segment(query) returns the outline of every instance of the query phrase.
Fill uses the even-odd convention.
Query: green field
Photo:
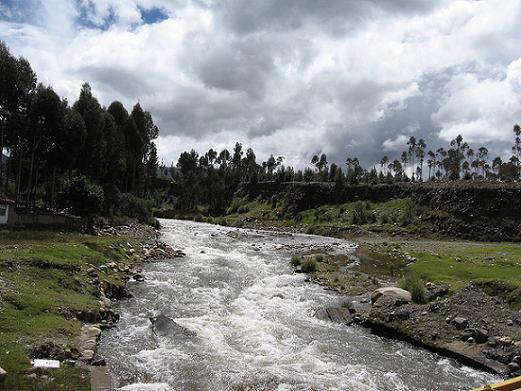
[[[126,261],[131,262],[123,246],[128,242],[138,245],[137,239],[126,237],[103,237],[48,231],[16,231],[0,230],[0,366],[8,372],[5,382],[0,384],[0,389],[13,390],[90,390],[88,374],[85,370],[63,367],[58,370],[49,370],[47,374],[53,380],[45,381],[40,380],[36,388],[34,381],[26,377],[30,368],[28,352],[31,346],[36,346],[47,340],[51,340],[65,347],[74,347],[74,338],[78,333],[82,323],[74,317],[78,311],[95,311],[99,306],[98,299],[94,296],[96,289],[87,273],[90,264],[99,265],[110,262]],[[100,273],[100,280],[118,281],[117,276]]]

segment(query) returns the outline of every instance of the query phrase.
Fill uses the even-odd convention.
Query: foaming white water
[[[346,300],[306,281],[303,275],[293,274],[288,262],[292,249],[322,247],[330,251],[349,252],[353,247],[347,242],[304,235],[281,235],[186,222],[164,220],[163,240],[186,252],[186,258],[148,264],[144,271],[146,282],[129,286],[134,297],[117,305],[122,317],[119,326],[103,335],[100,353],[111,365],[115,377],[123,390],[206,390],[211,391],[272,389],[281,390],[431,390],[437,387],[441,390],[467,389],[491,380],[490,376],[403,343],[379,338],[358,327],[348,327],[319,320],[313,316],[317,308],[338,304]],[[195,332],[197,336],[156,337],[150,327],[149,316],[160,313],[174,318],[177,323]]]

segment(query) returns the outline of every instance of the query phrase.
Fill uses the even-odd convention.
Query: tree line
[[[499,157],[490,159],[487,147],[479,147],[476,151],[459,135],[451,141],[449,148],[440,147],[434,151],[428,150],[424,140],[410,137],[406,145],[407,149],[392,160],[385,155],[378,164],[368,169],[363,168],[358,157],[346,157],[345,168],[333,163],[329,163],[326,153],[313,155],[310,161],[311,167],[297,170],[290,166],[284,165],[285,157],[270,155],[266,161],[258,162],[254,151],[249,147],[245,152],[241,143],[236,143],[232,152],[225,149],[219,152],[212,149],[201,155],[194,150],[181,154],[175,168],[160,167],[161,171],[173,173],[174,184],[170,190],[170,195],[177,197],[177,206],[190,211],[198,205],[208,205],[210,213],[220,213],[224,211],[240,183],[247,182],[251,185],[261,181],[292,182],[332,182],[339,185],[350,184],[367,184],[453,180],[491,180],[516,181],[520,179],[521,169],[521,127],[514,125],[514,135],[513,156],[505,162]]]
[[[491,159],[488,148],[482,146],[475,150],[459,135],[451,141],[448,150],[441,146],[435,150],[427,150],[427,145],[423,139],[416,140],[412,135],[407,142],[407,149],[401,153],[400,158],[392,161],[385,155],[380,161],[380,171],[386,174],[390,172],[391,176],[413,181],[424,181],[425,169],[428,174],[426,179],[430,181],[435,180],[453,180],[462,179],[466,180],[479,179],[511,181],[520,180],[521,168],[521,127],[517,124],[513,126],[514,140],[511,157],[505,162],[499,155]],[[405,174],[410,172],[410,178]]]
[[[137,103],[130,112],[118,100],[105,107],[101,106],[87,82],[82,87],[78,98],[71,106],[67,100],[59,97],[52,87],[39,83],[35,73],[26,59],[13,56],[4,42],[0,42],[0,151],[3,155],[0,166],[0,193],[15,198],[17,207],[34,208],[40,207],[51,208],[66,206],[88,213],[90,204],[94,208],[109,207],[108,203],[123,194],[137,198],[147,196],[158,165],[156,147],[153,140],[157,138],[159,131],[150,114]]]

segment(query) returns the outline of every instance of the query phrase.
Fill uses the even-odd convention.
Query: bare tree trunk
[[[42,139],[40,138],[37,142],[31,154],[30,166],[28,178],[27,192],[26,197],[26,208],[29,204],[31,191],[32,189],[32,181],[34,165],[34,162],[36,151]]]
[[[32,209],[35,210],[36,208],[36,194],[39,181],[40,173],[40,165],[38,164],[37,163],[36,168],[35,180],[32,193]]]
[[[11,159],[11,155],[6,164],[5,179],[5,187],[6,191],[10,191],[9,190],[10,173],[12,166]]]
[[[20,205],[21,187],[21,181],[22,161],[22,156],[20,151],[19,153],[18,165],[15,188],[16,186],[16,205],[17,209]]]
[[[56,169],[57,168],[53,167],[52,176],[51,192],[50,201],[50,209],[54,209],[54,201],[55,185],[56,173]]]

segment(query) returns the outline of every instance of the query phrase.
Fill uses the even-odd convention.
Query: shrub
[[[415,218],[418,214],[418,209],[416,205],[410,200],[406,200],[404,210],[401,216],[400,221],[400,225],[405,226],[411,224],[414,220]]]
[[[317,268],[316,261],[312,258],[308,258],[302,263],[301,268],[304,273],[312,273],[316,271],[316,266]]]
[[[104,197],[104,193],[102,188],[89,180],[84,176],[80,176],[72,179],[58,196],[57,200],[60,207],[67,209],[72,213],[82,216],[93,214],[101,213]]]
[[[324,258],[325,257],[321,254],[318,254],[314,256],[314,260],[317,262],[323,262]]]
[[[351,215],[350,214],[352,224],[363,224],[370,223],[374,222],[374,213],[370,209],[370,205],[367,203],[362,201],[358,201],[353,204],[353,211]]]
[[[300,265],[301,263],[301,258],[298,256],[297,255],[293,255],[290,261],[291,265],[295,267]]]
[[[194,214],[193,221],[198,222],[203,222],[204,220],[204,216],[200,213],[199,213],[195,215]]]
[[[214,219],[214,224],[224,226],[226,225],[226,219],[223,217],[218,218]]]
[[[321,215],[320,219],[322,220],[320,221],[326,222],[330,222],[332,221],[332,217],[328,214],[324,214],[322,215]]]
[[[312,225],[307,228],[306,233],[312,235],[313,233],[314,235],[316,231],[316,227]]]
[[[109,216],[112,216],[116,214],[121,201],[121,192],[115,184],[111,183],[103,186],[104,197],[103,208],[104,212]]]
[[[390,220],[390,216],[384,211],[382,211],[378,216],[378,220],[381,225],[383,225],[388,224]]]
[[[412,300],[416,303],[422,304],[427,302],[426,298],[425,285],[421,278],[413,271],[409,270],[410,271],[406,271],[401,281],[400,286],[401,288],[411,292]]]
[[[248,206],[246,205],[242,206],[241,206],[237,209],[237,213],[241,214],[248,213],[250,210]]]
[[[150,203],[129,193],[123,193],[120,198],[119,213],[125,216],[138,219],[141,222],[147,223],[151,221],[152,217],[151,207]]]

